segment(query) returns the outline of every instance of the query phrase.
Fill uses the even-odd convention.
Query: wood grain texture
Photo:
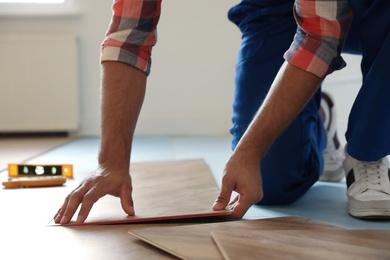
[[[322,230],[338,230],[338,227],[333,226],[300,217],[293,216],[291,217],[271,218],[267,219],[234,221],[196,225],[192,226],[168,227],[164,227],[130,230],[130,234],[139,238],[146,242],[174,255],[179,258],[184,259],[194,259],[211,260],[224,259],[215,244],[211,235],[211,231],[223,231],[229,233],[232,237],[236,234],[244,234],[251,231],[256,230],[314,230],[319,233]]]
[[[227,210],[217,211],[212,211],[212,205],[216,198],[219,194],[219,190],[207,164],[201,159],[194,160],[185,160],[133,163],[131,167],[131,173],[133,185],[133,198],[135,205],[136,216],[127,216],[121,207],[119,198],[111,196],[106,196],[100,199],[93,207],[86,221],[81,225],[102,224],[129,223],[160,220],[190,218],[227,215],[231,213]],[[75,223],[77,212],[69,225],[80,225]],[[52,221],[49,225],[55,225]]]
[[[213,231],[212,235],[225,260],[246,259],[313,259],[341,259],[345,260],[372,259],[390,259],[390,249],[389,245],[390,237],[390,230],[385,231],[381,230],[299,230],[293,231],[289,230],[276,230],[272,231],[253,231],[244,233],[242,232],[233,234],[225,231]]]

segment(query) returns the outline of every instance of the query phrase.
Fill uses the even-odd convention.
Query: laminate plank
[[[133,185],[133,198],[135,205],[136,216],[129,216],[122,210],[119,198],[111,196],[106,196],[100,199],[93,207],[85,223],[81,224],[75,223],[77,212],[69,225],[78,225],[131,223],[160,220],[191,218],[216,216],[227,215],[231,212],[227,210],[217,211],[212,211],[212,204],[219,193],[219,189],[211,174],[210,169],[203,159],[191,159],[189,160],[182,160],[133,163],[131,167],[131,173]],[[52,221],[49,225],[55,225]]]
[[[228,232],[232,237],[236,234],[244,234],[253,230],[314,230],[318,232],[322,230],[337,230],[341,228],[304,218],[295,216],[286,217],[252,220],[230,221],[218,223],[203,224],[191,226],[169,227],[163,227],[133,230],[129,230],[130,234],[175,256],[181,259],[218,260],[223,258],[220,252],[216,246],[211,235],[211,231],[221,231]]]
[[[297,230],[293,231],[289,230],[275,230],[273,231],[254,231],[243,233],[244,232],[232,234],[224,231],[213,231],[212,236],[223,256],[225,260],[242,259],[260,259],[264,258],[271,259],[339,259],[347,260],[380,259],[390,259],[390,249],[389,245],[390,237],[390,230]]]

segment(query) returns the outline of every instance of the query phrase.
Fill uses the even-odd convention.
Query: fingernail
[[[66,224],[66,220],[65,222],[66,218],[64,217],[62,217],[60,221],[60,224]]]
[[[221,203],[219,202],[215,202],[212,207],[213,209],[218,210],[222,209],[223,207]]]
[[[60,218],[59,214],[56,214],[53,219],[54,219],[55,224],[56,223],[59,223],[61,219]]]

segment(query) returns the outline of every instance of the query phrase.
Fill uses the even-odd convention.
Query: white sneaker
[[[327,145],[323,154],[324,158],[324,170],[322,174],[319,179],[321,181],[326,181],[337,182],[343,179],[344,175],[343,162],[345,158],[344,153],[339,141],[337,134],[337,126],[336,113],[331,95],[323,92],[321,102],[321,108],[325,115],[324,127],[326,131],[327,137]]]
[[[346,174],[347,190],[348,202],[348,210],[351,215],[360,218],[390,218],[390,176],[389,163],[386,157],[378,161],[371,162],[359,161],[348,155],[345,148],[346,159],[344,163],[344,166]]]

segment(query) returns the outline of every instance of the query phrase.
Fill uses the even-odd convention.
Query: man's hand
[[[81,207],[76,221],[80,223],[84,222],[88,215],[94,203],[102,197],[108,194],[119,197],[124,211],[130,215],[134,215],[131,179],[129,173],[130,159],[132,140],[137,121],[142,105],[145,93],[146,85],[146,74],[142,71],[136,68],[121,62],[111,61],[107,61],[102,63],[102,128],[101,145],[99,155],[99,161],[100,169],[87,178],[73,191],[68,195],[60,209],[54,218],[55,223],[68,224],[72,218],[81,203]]]
[[[236,151],[229,160],[225,167],[224,174],[222,181],[221,193],[216,200],[213,206],[213,210],[224,210],[228,205],[228,209],[232,211],[232,213],[229,217],[236,219],[241,219],[252,205],[260,201],[263,197],[262,181],[260,169],[260,160],[257,159],[251,160],[242,156]],[[233,191],[237,192],[239,194],[230,202],[231,195]]]
[[[276,139],[280,134],[297,116],[317,90],[322,80],[317,76],[285,62],[279,71],[265,99],[254,118],[241,139],[226,166],[222,183],[221,192],[213,206],[213,210],[221,210],[226,207],[230,198],[232,191],[236,191],[239,195],[229,203],[229,207],[232,211],[231,217],[240,219],[251,206],[262,199],[263,195],[262,182],[260,168],[260,162]]]
[[[130,175],[127,169],[123,172],[115,171],[116,172],[100,169],[88,177],[74,190],[67,196],[62,206],[54,217],[55,223],[65,224],[69,223],[79,206],[81,206],[77,219],[78,224],[84,222],[88,215],[94,203],[104,196],[109,194],[120,198],[123,210],[129,215],[135,215],[132,197],[132,187]]]

